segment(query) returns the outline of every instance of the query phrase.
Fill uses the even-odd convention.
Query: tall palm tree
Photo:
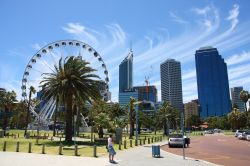
[[[65,139],[68,143],[72,141],[72,134],[73,104],[73,98],[79,98],[83,100],[91,102],[92,100],[96,100],[100,98],[100,93],[99,89],[100,81],[98,76],[92,73],[96,71],[90,67],[88,62],[77,57],[71,56],[65,58],[63,62],[61,57],[59,61],[58,65],[53,66],[56,67],[52,73],[44,73],[44,77],[42,83],[41,81],[43,92],[42,98],[47,99],[54,98],[59,95],[62,99],[62,103],[66,110],[65,121],[66,119]]]
[[[136,99],[132,97],[130,97],[129,106],[129,118],[130,130],[130,134],[129,139],[133,139],[132,138],[134,134],[134,120],[133,116],[135,109],[134,108],[134,104],[136,101]]]
[[[247,113],[247,105],[246,107],[247,102],[250,97],[250,95],[248,91],[242,90],[240,93],[240,98],[245,104],[245,110]]]
[[[230,121],[232,129],[237,129],[239,125],[240,111],[236,108],[234,108],[228,115],[229,123]]]
[[[30,89],[29,96],[29,97],[27,109],[26,119],[25,130],[24,135],[25,137],[27,133],[28,123],[29,123],[30,109],[32,94],[33,94],[37,93],[36,92],[35,88],[32,86],[30,86],[29,91]]]
[[[4,107],[4,111],[3,124],[4,136],[6,133],[6,129],[8,125],[8,115],[10,112],[13,105],[13,103],[17,101],[16,98],[16,93],[13,91],[9,91],[1,90],[0,93],[0,106],[3,107]]]

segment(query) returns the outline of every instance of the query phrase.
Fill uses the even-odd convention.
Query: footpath
[[[108,154],[97,158],[91,157],[62,156],[57,155],[35,154],[26,153],[4,152],[0,152],[0,166],[86,166],[109,166],[113,165],[128,166],[213,166],[217,165],[205,161],[188,158],[184,160],[182,156],[175,155],[161,150],[161,158],[152,158],[152,145],[144,145],[146,146],[141,146],[133,148],[123,151],[117,151],[117,155],[115,157],[116,164],[112,164],[108,162]],[[167,143],[165,141],[160,143],[156,143],[155,145],[162,145]]]

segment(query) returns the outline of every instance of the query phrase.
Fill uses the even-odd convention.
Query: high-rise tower
[[[231,96],[232,106],[237,106],[237,108],[241,111],[245,111],[245,106],[244,102],[240,99],[240,93],[243,89],[243,87],[241,86],[239,87],[235,87],[231,88]]]
[[[125,90],[129,90],[133,88],[133,54],[132,49],[127,56],[121,63],[119,66],[119,92],[124,92]]]
[[[201,114],[200,112],[201,117],[216,116],[220,116],[225,115],[230,112],[231,108],[230,98],[229,93],[229,86],[227,70],[227,66],[224,60],[218,52],[216,48],[210,47],[203,47],[196,51],[195,57],[196,65],[197,82],[198,90],[198,97],[201,108]]]
[[[161,81],[161,91],[162,101],[167,101],[174,107],[180,111],[184,110],[183,109],[183,103],[182,90],[181,71],[181,63],[173,59],[168,59],[160,65]]]

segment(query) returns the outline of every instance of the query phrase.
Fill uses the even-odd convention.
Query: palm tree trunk
[[[65,116],[66,120],[65,139],[66,142],[72,142],[72,126],[73,128],[72,124],[72,120],[73,116],[71,115],[73,115],[72,110],[72,95],[68,95],[67,99],[66,100],[66,118]]]
[[[57,117],[58,107],[59,103],[57,98],[56,102],[56,106],[54,114],[54,120],[53,131],[53,135],[55,138],[56,130],[56,125]]]

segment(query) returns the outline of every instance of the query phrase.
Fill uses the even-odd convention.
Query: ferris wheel
[[[42,80],[42,75],[45,73],[50,73],[54,72],[54,66],[58,64],[60,58],[64,59],[69,56],[74,56],[79,57],[88,62],[89,62],[89,66],[96,70],[92,73],[99,76],[103,84],[100,88],[100,92],[104,100],[109,100],[109,82],[108,71],[103,59],[99,53],[93,48],[89,45],[83,42],[75,40],[59,40],[61,41],[56,41],[46,45],[37,52],[29,61],[25,68],[22,80],[22,87],[21,85],[23,101],[28,102],[28,97],[30,89],[29,89],[32,85],[36,89],[37,93],[37,98],[41,97],[42,90],[40,84]],[[52,98],[47,101],[41,101],[39,105],[39,111],[35,111],[34,104],[31,104],[30,111],[32,114],[34,116],[45,123],[50,121],[55,111],[56,103],[55,99]]]

